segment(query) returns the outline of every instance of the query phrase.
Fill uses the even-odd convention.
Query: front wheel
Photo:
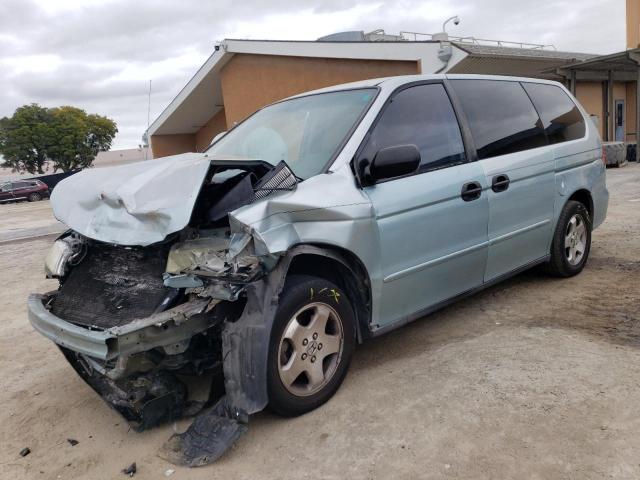
[[[28,196],[28,201],[30,202],[34,202],[39,201],[43,198],[42,197],[39,193],[34,193],[36,192],[32,193]]]
[[[548,268],[551,274],[561,277],[568,277],[573,276],[581,272],[585,265],[589,255],[591,243],[591,221],[588,211],[582,203],[575,201],[568,201],[561,212],[555,231],[551,249],[551,256]]]
[[[348,297],[338,286],[324,279],[303,275],[292,275],[287,280],[281,296],[271,335],[267,377],[270,408],[282,416],[297,416],[312,410],[326,402],[336,392],[346,375],[355,345],[355,317]]]

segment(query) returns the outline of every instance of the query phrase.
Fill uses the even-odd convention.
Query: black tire
[[[28,196],[28,201],[31,202],[39,201],[43,198],[42,197],[39,193],[34,193],[36,192],[32,193]]]
[[[550,253],[551,255],[547,268],[548,272],[555,276],[567,278],[576,275],[582,271],[587,262],[590,250],[591,242],[592,225],[590,216],[588,210],[582,203],[575,201],[568,201],[565,205],[559,217],[557,225],[555,230]],[[585,228],[585,246],[584,251],[578,262],[572,263],[569,258],[568,250],[565,246],[565,238],[568,232],[569,222],[576,216],[584,222]]]
[[[275,317],[270,339],[267,373],[267,383],[270,408],[279,415],[289,417],[301,415],[318,407],[330,399],[338,389],[345,377],[354,351],[356,340],[356,323],[354,311],[345,292],[331,282],[321,278],[305,275],[291,275],[287,280],[280,296],[278,309]],[[296,313],[308,308],[312,312],[319,305],[323,308],[328,305],[332,313],[330,322],[340,321],[342,330],[342,347],[340,353],[329,355],[317,362],[324,370],[326,360],[330,363],[331,375],[325,375],[326,382],[317,393],[298,395],[291,392],[289,388],[303,388],[305,379],[311,386],[311,380],[304,371],[297,379],[302,381],[302,387],[286,386],[282,381],[279,368],[284,361],[284,349],[296,350],[302,359],[302,353],[314,354],[309,350],[316,342],[304,332],[307,347],[302,347],[302,343],[295,347],[291,346],[294,342],[283,343],[283,352],[280,348],[285,330]],[[312,356],[306,356],[306,362],[310,361]]]

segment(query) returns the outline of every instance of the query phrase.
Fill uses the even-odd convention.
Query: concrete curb
[[[20,240],[34,239],[51,235],[56,235],[61,233],[68,229],[66,226],[60,223],[56,223],[43,227],[20,229],[10,231],[0,232],[0,244],[2,244]]]

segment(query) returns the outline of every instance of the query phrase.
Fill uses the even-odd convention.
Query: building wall
[[[221,79],[227,126],[231,127],[234,123],[242,120],[259,108],[278,100],[307,91],[348,82],[388,76],[420,73],[418,63],[413,61],[362,60],[276,56],[270,55],[236,54],[221,71]]]
[[[594,114],[598,117],[599,131],[602,138],[605,139],[603,109],[603,89],[607,86],[605,82],[599,82],[577,81],[576,96],[580,102],[589,114]],[[625,100],[625,141],[635,141],[636,116],[635,105],[635,90],[636,86],[635,82],[623,83],[625,82],[614,82],[613,97],[614,103],[612,109],[610,123],[615,122],[615,100]],[[612,135],[616,135],[613,125],[611,128]],[[616,137],[612,136],[612,140]]]
[[[578,81],[576,84],[576,97],[588,114],[597,116],[598,120],[598,126],[601,137],[603,137],[604,132],[603,128],[604,124],[603,115],[603,83],[598,81],[591,82],[583,81]]]
[[[210,119],[205,126],[204,126],[196,133],[195,140],[195,145],[196,151],[200,152],[207,148],[211,142],[212,139],[219,133],[226,130],[227,128],[225,113],[225,109],[223,108]]]
[[[98,153],[92,164],[92,168],[98,168],[116,166],[146,160],[151,158],[150,152],[146,152],[144,147],[134,149],[122,149],[118,150],[102,151]],[[35,174],[14,172],[11,168],[2,167],[2,158],[0,155],[0,182],[20,179],[25,178],[33,178]],[[50,175],[56,173],[52,167],[50,162],[44,170],[45,175]]]
[[[188,152],[192,152],[196,151],[196,134],[175,134],[173,135],[152,135],[150,138],[151,147],[153,154],[153,158],[158,158]]]
[[[626,0],[626,23],[627,45],[628,49],[640,47],[640,2],[637,0]]]
[[[112,150],[98,153],[92,165],[94,167],[102,167],[130,163],[145,160],[150,158],[150,152],[146,152],[147,148],[136,148],[134,149],[130,149]]]

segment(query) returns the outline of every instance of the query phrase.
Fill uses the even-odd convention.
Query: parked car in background
[[[79,375],[138,430],[203,409],[190,428],[170,444],[165,459],[198,466],[216,459],[246,428],[249,415],[267,407],[284,416],[301,415],[324,404],[342,384],[356,344],[396,328],[540,263],[557,277],[570,277],[581,272],[588,260],[592,231],[605,220],[608,202],[601,142],[593,122],[563,85],[545,80],[464,75],[428,75],[377,79],[310,92],[265,107],[216,140],[206,151],[110,168],[85,170],[59,183],[51,197],[55,216],[71,228],[54,243],[44,263],[47,276],[59,279],[59,290],[29,296],[29,317],[34,328],[57,344]],[[213,380],[208,401],[196,403],[190,400],[187,377]]]
[[[22,180],[0,183],[0,203],[24,200],[32,202],[39,201],[46,198],[49,198],[50,193],[49,188],[43,181],[33,179],[35,180]]]

